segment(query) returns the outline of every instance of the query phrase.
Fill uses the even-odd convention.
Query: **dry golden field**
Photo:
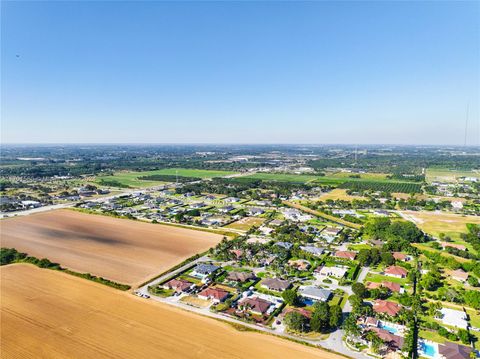
[[[69,210],[58,210],[26,216],[7,219],[0,221],[1,239],[1,247],[11,247],[39,258],[45,257],[66,267],[81,272],[87,272],[122,283],[136,285],[166,270],[197,253],[204,251],[215,245],[222,239],[221,235],[157,224],[152,224],[98,215],[91,215]]]
[[[15,264],[1,267],[1,358],[70,358],[178,358],[187,359],[196,358],[209,359],[214,358],[255,359],[284,358],[307,359],[311,358],[342,359],[337,355],[259,333],[237,331],[227,324],[164,305],[63,273],[39,268],[25,264]]]

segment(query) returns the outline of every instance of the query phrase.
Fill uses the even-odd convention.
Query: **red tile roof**
[[[355,252],[347,251],[337,251],[335,254],[336,257],[343,258],[351,260],[353,260],[355,259],[357,254]]]
[[[394,316],[398,314],[402,308],[399,304],[392,302],[384,300],[376,300],[373,306],[373,310],[378,313],[383,313],[387,314],[391,316]]]
[[[392,292],[400,292],[401,288],[401,284],[385,281],[383,283],[382,281],[382,286],[388,289]]]
[[[393,257],[397,260],[399,260],[404,261],[407,257],[408,256],[400,252],[393,252]]]
[[[385,271],[386,274],[405,277],[408,273],[406,269],[403,268],[398,266],[389,266]]]
[[[177,291],[184,291],[189,288],[193,285],[193,283],[186,280],[180,279],[173,279],[171,280],[164,285],[169,288],[174,289]]]
[[[272,303],[266,300],[257,297],[254,297],[250,298],[246,298],[240,301],[239,306],[246,307],[250,309],[251,311],[264,314],[272,304]]]
[[[217,288],[210,288],[210,287],[205,289],[197,295],[205,297],[215,299],[221,301],[227,297],[229,293],[227,291]]]

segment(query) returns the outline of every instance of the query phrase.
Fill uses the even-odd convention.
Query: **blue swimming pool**
[[[424,355],[432,358],[436,358],[438,355],[438,350],[437,346],[423,342],[421,342],[420,347],[421,351],[425,354]]]
[[[382,329],[386,330],[391,333],[394,334],[396,334],[398,331],[399,330],[391,326],[384,324],[382,324],[381,327]]]

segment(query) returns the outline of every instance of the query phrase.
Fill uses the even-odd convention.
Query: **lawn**
[[[336,189],[321,195],[319,198],[320,201],[333,200],[353,201],[354,200],[367,200],[367,198],[362,196],[360,196],[348,195],[346,189],[342,189],[336,188]]]
[[[258,227],[262,225],[262,223],[266,220],[265,218],[253,217],[246,217],[241,219],[226,226],[224,227],[227,228],[236,229],[238,230],[247,231],[254,226]]]
[[[185,296],[180,299],[180,302],[190,305],[194,307],[201,308],[206,308],[210,306],[211,304],[212,303],[208,300],[201,299],[195,296]]]
[[[400,211],[402,217],[413,222],[421,229],[425,232],[433,236],[438,237],[442,233],[452,238],[455,242],[460,241],[459,244],[467,245],[460,238],[460,233],[467,233],[467,229],[466,224],[469,223],[480,224],[480,216],[466,216],[458,214],[448,213],[442,213],[423,211]]]
[[[219,177],[233,174],[236,172],[227,171],[205,170],[175,168],[168,168],[170,169],[165,169],[150,171],[134,172],[120,171],[111,176],[100,176],[96,178],[95,183],[102,183],[102,179],[106,181],[115,181],[125,186],[132,187],[148,187],[162,184],[163,182],[158,181],[142,180],[138,179],[139,177],[157,175],[169,175],[174,176],[178,174],[179,177],[189,177],[208,178]]]
[[[426,172],[426,178],[427,182],[439,181],[446,182],[456,182],[459,177],[480,177],[480,173],[478,172],[462,170],[456,170],[444,168],[428,168]]]
[[[365,282],[374,282],[378,283],[380,282],[387,281],[404,285],[408,282],[406,278],[399,278],[382,275],[380,274],[368,273],[366,279],[365,277]]]

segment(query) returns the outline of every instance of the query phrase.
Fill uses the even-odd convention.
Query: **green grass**
[[[437,181],[448,182],[454,182],[460,177],[480,177],[480,173],[471,171],[463,170],[458,170],[445,168],[441,168],[429,167],[426,172],[426,178],[427,182]]]
[[[400,284],[403,285],[407,283],[407,279],[405,278],[399,278],[381,275],[379,274],[368,273],[365,282],[374,282],[378,283],[380,282],[387,281]]]
[[[149,187],[161,184],[165,182],[138,179],[139,177],[157,175],[170,175],[175,176],[178,170],[178,176],[188,177],[209,178],[225,176],[230,174],[234,174],[236,172],[226,171],[206,170],[174,168],[169,169],[164,169],[152,171],[132,172],[118,172],[111,176],[100,176],[96,178],[95,182],[101,184],[101,180],[103,179],[107,181],[115,181],[123,185],[134,188]]]

